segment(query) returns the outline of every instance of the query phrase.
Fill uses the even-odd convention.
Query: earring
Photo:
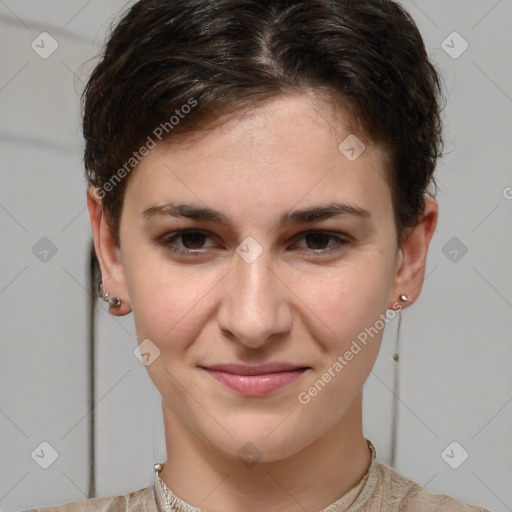
[[[109,303],[109,307],[113,307],[116,308],[120,306],[121,306],[122,301],[116,297],[110,297],[108,293],[104,290],[102,281],[100,282],[98,286],[98,294],[101,299]]]
[[[399,299],[404,302],[405,302],[409,301],[409,297],[407,295],[403,294],[399,296]]]

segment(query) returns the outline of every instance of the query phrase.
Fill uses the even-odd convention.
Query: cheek
[[[359,334],[375,323],[386,310],[389,290],[392,280],[391,265],[387,258],[376,252],[361,254],[359,262],[332,269],[317,279],[305,274],[294,280],[294,290],[303,301],[305,314],[301,318],[309,317],[311,321],[310,330],[315,329],[315,336],[326,352],[344,351]]]
[[[139,340],[149,338],[162,350],[182,350],[190,344],[198,334],[202,326],[200,318],[204,313],[202,304],[206,304],[208,292],[215,284],[213,273],[199,272],[190,267],[172,265],[162,256],[149,253],[144,258],[142,254],[129,259],[126,263],[127,284]]]
[[[310,310],[309,317],[318,317],[314,324],[318,328],[309,328],[316,344],[322,348],[322,355],[315,372],[303,388],[298,398],[299,402],[310,409],[312,417],[327,417],[334,421],[345,411],[363,385],[371,371],[377,357],[385,326],[387,293],[388,277],[387,266],[383,260],[375,257],[371,268],[346,268],[337,272],[337,278],[319,280],[313,291],[305,282],[298,281],[297,285],[301,287],[300,295],[308,298],[307,305]],[[333,409],[332,404],[338,404]]]

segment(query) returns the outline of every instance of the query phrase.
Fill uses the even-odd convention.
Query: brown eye
[[[157,241],[157,244],[179,254],[188,255],[202,255],[208,247],[204,245],[206,240],[210,238],[207,234],[201,231],[193,230],[184,230],[177,232],[166,234]],[[181,245],[179,242],[181,239]]]
[[[186,249],[200,249],[204,242],[206,237],[203,233],[197,232],[186,232],[176,237],[181,238],[184,245]]]
[[[324,249],[330,238],[334,238],[332,236],[325,233],[312,233],[311,234],[307,234],[304,238],[309,241],[308,248],[316,250]]]
[[[325,253],[336,250],[349,243],[347,239],[330,233],[315,231],[303,234],[302,238],[306,243],[305,249],[309,249],[314,253]],[[335,242],[329,244],[330,239]],[[304,248],[304,245],[299,247]]]

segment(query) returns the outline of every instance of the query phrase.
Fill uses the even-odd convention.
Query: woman
[[[432,494],[382,463],[362,430],[362,389],[376,359],[386,322],[398,311],[414,303],[422,288],[428,247],[437,223],[438,204],[428,192],[442,144],[440,116],[440,80],[428,57],[415,23],[400,6],[389,0],[344,1],[340,0],[258,1],[142,0],[134,4],[115,27],[84,92],[83,124],[89,212],[102,278],[100,296],[109,303],[111,314],[121,316],[133,312],[143,361],[162,398],[168,460],[155,466],[154,485],[123,496],[93,499],[44,510],[273,511],[484,510],[449,497]]]

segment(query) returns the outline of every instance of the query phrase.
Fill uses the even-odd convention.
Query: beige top
[[[362,480],[347,493],[321,512],[385,512],[404,511],[422,512],[440,510],[447,512],[490,512],[489,510],[476,506],[467,504],[445,495],[434,495],[424,488],[399,474],[378,459],[373,444],[367,439],[372,458],[370,466]],[[155,465],[155,475],[153,485],[124,495],[104,498],[95,498],[66,504],[60,506],[35,509],[25,512],[196,512],[202,511],[185,502],[172,493],[159,476],[159,465]]]

